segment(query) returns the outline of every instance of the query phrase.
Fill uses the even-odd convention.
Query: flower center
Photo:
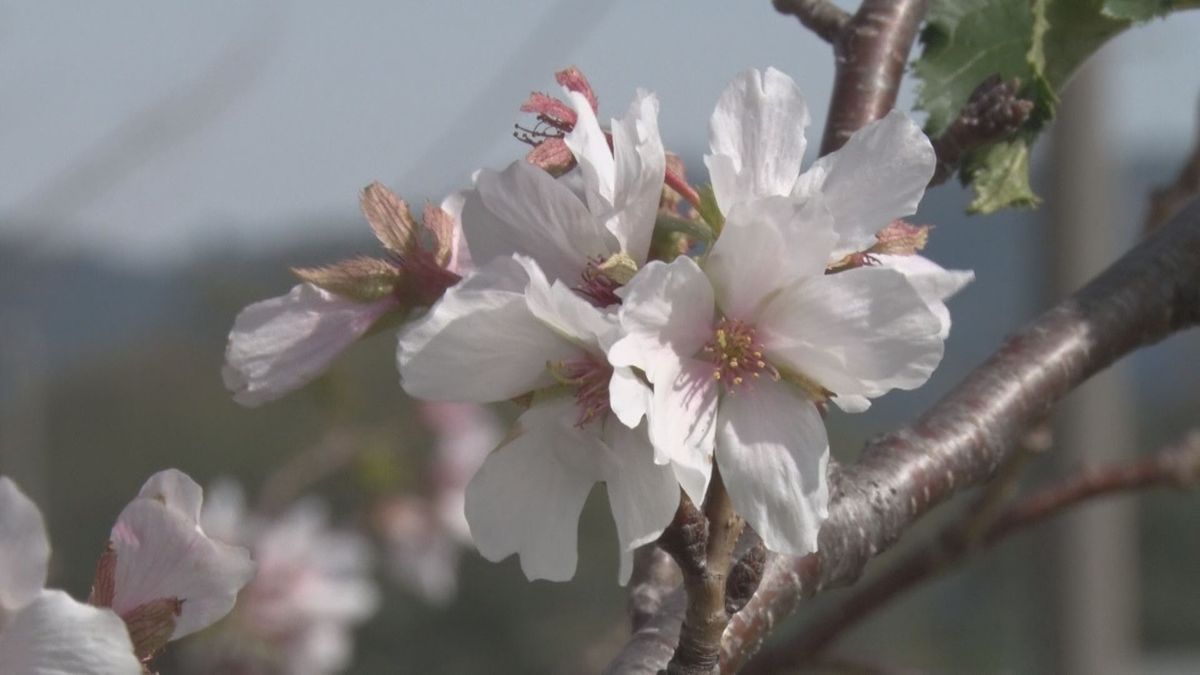
[[[715,327],[713,337],[703,348],[703,355],[714,364],[712,377],[724,385],[726,391],[732,391],[739,388],[748,387],[751,381],[759,378],[764,374],[776,381],[780,380],[781,376],[778,370],[764,359],[762,344],[757,341],[754,327],[739,320],[723,319]]]
[[[606,271],[601,268],[605,261],[602,257],[598,256],[588,262],[581,275],[580,284],[573,289],[597,307],[602,308],[621,303],[621,299],[615,292],[622,285],[612,278]]]
[[[553,376],[560,384],[574,388],[576,401],[579,411],[576,426],[581,427],[595,419],[601,419],[610,411],[609,386],[613,371],[613,367],[606,362],[588,355],[573,360],[547,363],[547,367]]]

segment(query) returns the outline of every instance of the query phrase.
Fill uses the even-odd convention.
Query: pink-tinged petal
[[[720,405],[716,449],[717,464],[734,508],[760,536],[768,549],[785,555],[802,556],[816,551],[818,532],[828,513],[828,487],[826,476],[829,448],[824,424],[815,405],[786,383],[763,379],[752,388],[739,390],[724,397]]]
[[[947,270],[931,260],[919,255],[887,255],[881,254],[875,256],[881,266],[897,270],[903,274],[927,303],[930,309],[938,318],[941,325],[939,336],[944,339],[949,335],[951,320],[945,301],[956,294],[974,279],[974,272],[967,270]]]
[[[562,280],[569,284],[577,283],[589,260],[606,258],[615,251],[616,242],[571,190],[545,172],[523,161],[516,161],[501,173],[486,170],[479,172],[476,180],[479,199],[467,198],[462,215],[464,232],[476,264],[484,264],[497,257],[519,253],[535,259],[551,280]]]
[[[43,589],[46,579],[50,548],[42,515],[36,505],[7,477],[0,477],[0,629],[4,624],[7,617],[36,598]]]
[[[839,273],[806,279],[779,292],[765,307],[757,330],[769,358],[777,367],[805,376],[839,395],[856,395],[874,398],[893,388],[912,389],[924,383],[942,358],[944,344],[940,336],[941,322],[901,272],[880,267],[862,267]]]
[[[600,340],[614,330],[617,317],[602,312],[560,281],[550,283],[535,262],[530,258],[518,257],[518,261],[524,268],[529,280],[525,293],[526,301],[530,312],[548,327],[580,348],[595,351],[600,350]]]
[[[616,211],[606,222],[607,227],[620,243],[622,249],[640,266],[646,260],[661,198],[666,168],[666,157],[658,126],[659,105],[656,95],[639,89],[625,116],[612,122],[613,153],[615,160],[615,180],[614,203]]]
[[[618,421],[609,420],[604,429],[605,451],[603,469],[609,503],[616,525],[621,554],[619,582],[622,586],[628,583],[632,569],[630,553],[637,547],[657,539],[673,518],[679,503],[679,485],[669,467],[655,464],[653,460],[654,453],[644,426],[637,429],[630,429]]]
[[[790,197],[767,197],[737,204],[729,211],[725,225],[704,265],[716,293],[717,304],[727,318],[751,320],[764,299],[777,290],[801,278],[823,274],[835,239],[831,218],[818,197],[801,202]]]
[[[475,265],[471,256],[462,227],[462,214],[467,191],[459,191],[449,195],[442,201],[440,208],[449,215],[454,224],[452,236],[451,256],[447,264],[447,270],[464,277],[475,269]]]
[[[522,569],[530,580],[566,581],[574,575],[577,561],[577,532],[580,513],[592,487],[602,476],[598,460],[605,450],[598,436],[573,425],[577,412],[573,398],[563,397],[536,403],[518,419],[516,436],[490,454],[466,490],[466,513],[472,536],[481,554],[489,560],[499,561],[515,553],[519,556]]]
[[[138,497],[123,510],[112,530],[111,542],[117,558],[112,609],[123,616],[145,603],[166,598],[183,600],[182,614],[178,617],[172,639],[177,639],[206,627],[226,615],[232,608],[238,592],[254,576],[254,566],[246,549],[225,544],[208,538],[190,517],[157,499]]]
[[[604,214],[612,211],[615,200],[615,166],[613,152],[609,147],[607,138],[586,98],[582,94],[568,92],[568,99],[577,113],[577,121],[573,129],[563,139],[575,158],[583,178],[584,194],[588,209],[594,214]]]
[[[306,384],[324,371],[340,353],[363,336],[380,317],[398,307],[398,300],[388,298],[370,303],[363,303],[344,298],[305,282],[296,286],[287,294],[250,305],[239,313],[229,336],[222,373],[226,388],[234,393],[234,399],[243,405],[254,406],[276,399]]]
[[[247,525],[247,514],[243,490],[237,482],[228,478],[221,478],[208,486],[201,512],[200,524],[205,533],[211,537],[227,544],[240,544],[243,540],[243,532]]]
[[[152,475],[144,484],[137,497],[156,500],[186,517],[192,524],[199,524],[203,501],[203,489],[185,473],[176,469],[167,469]]]
[[[436,496],[435,503],[440,523],[456,541],[466,543],[471,540],[464,512],[465,488],[486,457],[502,440],[506,430],[492,411],[483,406],[461,403],[423,403],[419,408],[421,415],[436,436],[435,453],[432,471]]]
[[[807,106],[794,81],[788,75],[769,67],[765,72],[750,69],[738,75],[722,93],[710,121],[710,147],[712,154],[705,157],[718,204],[726,215],[736,203],[766,196],[790,194],[798,175],[806,147],[804,132],[810,121]]]
[[[609,393],[610,407],[619,421],[631,429],[637,427],[648,410],[652,394],[651,388],[637,376],[631,368],[625,367],[615,367],[610,382]]]
[[[0,672],[15,675],[139,675],[143,672],[123,621],[112,611],[77,602],[61,590],[43,591],[29,604],[16,614],[0,634]]]
[[[649,435],[655,451],[655,462],[662,464],[670,462],[683,489],[697,505],[702,502],[711,476],[713,449],[719,391],[718,383],[714,380],[712,364],[689,358],[679,359],[661,358],[647,374],[653,385],[653,397],[648,413]]]
[[[936,166],[936,157],[930,141],[920,128],[902,111],[894,111],[854,133],[842,148],[819,159],[796,183],[796,194],[822,193],[834,219],[839,238],[835,254],[866,250],[874,243],[874,234],[893,221],[915,213]]]
[[[547,361],[565,361],[578,354],[579,348],[557,334],[530,311],[524,292],[529,277],[520,263],[511,257],[494,260],[448,292],[427,314],[402,330],[398,345],[398,362],[404,389],[413,396],[429,400],[454,400],[468,402],[487,402],[511,399],[554,382],[546,367]]]
[[[699,351],[711,336],[714,311],[714,295],[709,280],[693,260],[686,256],[680,256],[670,263],[653,261],[640,270],[623,289],[624,297],[618,318],[624,335],[608,349],[609,360],[615,366],[633,366],[650,373],[656,360],[691,356]]]
[[[387,571],[396,582],[418,595],[429,604],[443,606],[452,601],[457,591],[458,564],[460,555],[460,543],[446,532],[439,520],[438,514],[423,498],[403,497],[388,505],[383,516],[383,535],[387,560]]]

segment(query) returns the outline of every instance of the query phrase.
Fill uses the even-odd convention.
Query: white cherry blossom
[[[646,261],[661,194],[666,164],[665,154],[657,126],[658,100],[653,94],[639,90],[624,117],[613,121],[608,134],[601,128],[586,95],[566,90],[577,117],[574,127],[563,139],[578,161],[579,194],[572,188],[570,179],[559,179],[521,159],[500,172],[482,170],[476,174],[476,189],[467,193],[462,215],[463,227],[470,253],[479,264],[517,253],[534,259],[551,282],[561,281],[601,307],[619,302],[613,291],[620,285],[601,270],[601,265],[621,253],[638,267]]]
[[[466,490],[466,515],[476,545],[484,556],[496,561],[516,552],[529,579],[567,580],[576,568],[576,528],[581,508],[595,482],[605,482],[620,541],[622,583],[629,578],[632,548],[656,539],[674,515],[680,492],[669,468],[655,465],[645,428],[629,429],[644,415],[648,389],[626,369],[612,369],[604,356],[616,329],[615,316],[593,306],[561,280],[550,281],[532,258],[515,255],[494,259],[445,295],[427,316],[402,332],[398,357],[403,385],[410,394],[423,399],[483,402],[506,400],[533,394],[531,405],[518,421],[516,431],[486,459]]]
[[[36,675],[140,675],[142,669],[123,621],[112,611],[77,602],[64,592],[44,589],[50,552],[43,519],[37,507],[6,477],[0,477],[0,672]]]
[[[101,564],[92,598],[94,603],[110,607],[128,622],[156,603],[171,602],[175,607],[170,640],[175,640],[205,628],[230,612],[239,591],[254,577],[255,566],[245,548],[229,545],[209,537],[201,527],[199,521],[203,498],[201,487],[183,472],[170,469],[154,474],[144,485],[137,496],[119,515],[110,535],[110,565]]]

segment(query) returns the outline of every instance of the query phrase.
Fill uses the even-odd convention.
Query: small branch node
[[[1016,133],[1033,112],[1034,102],[1016,96],[1021,82],[1015,78],[1005,82],[998,74],[993,74],[984,80],[973,92],[955,120],[933,143],[938,162],[936,171],[929,185],[937,185],[947,180],[957,169],[967,154],[972,150],[1003,139]]]

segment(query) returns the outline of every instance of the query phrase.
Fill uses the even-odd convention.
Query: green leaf
[[[990,213],[1005,207],[1034,207],[1041,201],[1033,192],[1029,183],[1029,146],[1022,138],[1013,141],[994,144],[984,149],[982,155],[972,158],[971,163],[965,169],[975,190],[976,197],[968,206],[968,213]]]
[[[701,217],[709,226],[713,234],[713,238],[719,234],[724,224],[724,217],[718,205],[712,185],[704,185],[699,189],[700,203],[697,209]]]
[[[976,87],[987,77],[997,73],[1006,80],[1017,77],[1022,84],[1019,96],[1034,102],[1034,111],[1016,137],[973,151],[964,162],[961,177],[973,186],[976,196],[969,209],[984,214],[1004,207],[1036,205],[1037,201],[1027,182],[1029,147],[1056,110],[1057,94],[1081,63],[1111,38],[1139,22],[1182,9],[1200,6],[1200,0],[934,0],[921,39],[925,49],[912,68],[920,81],[917,107],[930,113],[925,130],[933,137],[943,132],[953,121]]]

